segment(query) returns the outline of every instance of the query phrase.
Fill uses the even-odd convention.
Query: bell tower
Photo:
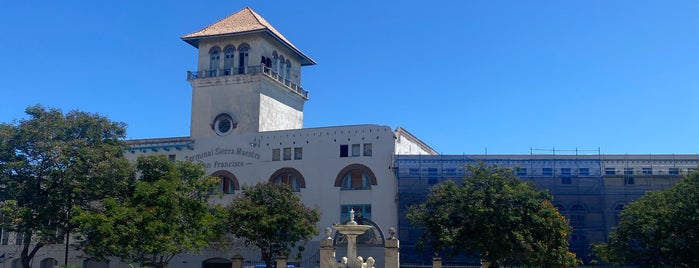
[[[301,67],[316,64],[314,60],[304,54],[298,49],[261,16],[247,7],[198,31],[182,36],[182,40],[198,49],[198,58],[197,71],[187,71],[187,79],[192,85],[192,106],[190,134],[191,139],[280,130],[303,128],[303,107],[308,98],[308,91],[301,87]]]

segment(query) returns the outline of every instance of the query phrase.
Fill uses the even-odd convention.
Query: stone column
[[[327,237],[323,239],[321,239],[320,244],[320,268],[337,268],[337,262],[335,254],[335,249],[333,243],[334,241],[331,236],[332,232],[331,228],[326,228],[325,233]]]
[[[231,268],[242,268],[243,259],[244,259],[242,255],[240,253],[240,248],[238,248],[237,247],[236,252],[232,258],[231,259]]]
[[[433,262],[433,268],[442,268],[442,259],[440,257],[436,256],[432,258]]]
[[[286,268],[287,264],[287,257],[285,256],[278,256],[276,259],[276,267],[279,268]]]
[[[347,240],[347,256],[346,256],[349,260],[350,263],[352,263],[356,260],[357,256],[356,249],[356,239],[357,235],[351,234],[346,234],[345,236]]]
[[[388,230],[390,237],[385,240],[385,248],[384,252],[385,262],[385,268],[399,268],[399,240],[395,237],[396,233],[396,229],[391,227]]]

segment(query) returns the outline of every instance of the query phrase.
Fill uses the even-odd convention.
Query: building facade
[[[664,189],[673,185],[682,179],[684,175],[695,170],[699,164],[699,155],[649,155],[555,154],[552,150],[551,154],[508,155],[398,155],[394,163],[398,185],[399,229],[401,241],[402,262],[407,263],[426,264],[431,263],[432,253],[418,251],[415,244],[421,233],[419,229],[412,226],[405,216],[408,206],[424,202],[432,186],[446,180],[458,180],[466,175],[468,165],[473,165],[480,162],[514,169],[517,176],[524,181],[530,182],[538,189],[548,191],[553,197],[554,204],[562,215],[567,218],[573,230],[569,238],[571,250],[586,263],[592,260],[590,249],[591,243],[605,241],[612,227],[618,223],[619,215],[624,206],[642,196],[645,192]],[[463,260],[452,260],[458,262]]]
[[[200,30],[182,37],[197,53],[197,70],[187,71],[187,79],[192,88],[192,103],[190,135],[186,137],[155,138],[128,141],[127,157],[133,159],[145,155],[164,155],[173,161],[191,161],[203,164],[209,174],[219,177],[222,197],[212,197],[212,202],[227,204],[238,194],[243,186],[264,182],[288,184],[298,194],[306,205],[320,210],[319,235],[307,243],[303,259],[289,261],[304,267],[317,267],[319,241],[323,229],[348,219],[350,209],[356,210],[362,221],[374,226],[370,236],[362,240],[357,254],[376,258],[378,268],[383,264],[383,239],[389,227],[397,227],[402,249],[401,264],[430,264],[432,254],[416,251],[415,244],[420,231],[410,225],[405,216],[406,207],[423,201],[432,186],[447,179],[459,179],[465,175],[465,167],[478,161],[516,168],[520,178],[552,193],[557,207],[569,220],[574,229],[571,239],[571,248],[581,256],[587,256],[589,243],[605,239],[623,205],[633,201],[647,191],[666,188],[681,179],[682,175],[699,166],[699,156],[692,155],[437,155],[436,151],[404,129],[380,125],[362,125],[309,128],[303,128],[304,103],[309,100],[309,91],[302,87],[302,68],[317,64],[314,60],[302,52],[262,17],[249,8],[245,8]],[[249,266],[260,262],[259,254],[256,249],[233,244],[226,250],[204,250],[201,254],[179,256],[170,263],[171,267],[228,267],[235,248],[240,246]],[[51,244],[41,249],[34,263],[47,268],[63,262],[64,244]],[[0,247],[6,254],[4,260],[9,267],[19,267],[17,250],[22,241],[13,234],[3,232]],[[91,262],[79,252],[70,251],[68,263],[91,267],[128,267],[117,261],[106,263]],[[343,252],[341,243],[337,252]]]

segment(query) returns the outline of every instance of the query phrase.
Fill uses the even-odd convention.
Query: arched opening
[[[570,213],[569,218],[570,224],[572,228],[578,230],[585,227],[585,207],[580,204],[575,204],[570,207],[569,212]]]
[[[239,53],[238,63],[238,74],[245,74],[248,66],[249,60],[248,62],[249,50],[250,48],[248,44],[244,43],[240,45],[238,49]]]
[[[385,240],[384,232],[383,231],[378,224],[373,221],[368,217],[359,216],[355,218],[355,222],[360,225],[369,225],[373,227],[364,233],[356,237],[356,242],[358,246],[380,247],[384,246]],[[340,246],[347,247],[347,241],[343,235],[338,232],[335,232],[334,241],[333,239],[334,246]],[[348,219],[342,222],[345,224],[350,220]],[[356,205],[349,205],[355,207],[356,209]]]
[[[376,177],[372,171],[367,167],[363,165],[359,164],[352,164],[342,169],[336,178],[334,187],[341,187],[341,190],[366,190],[371,189],[372,185],[377,185]]]
[[[296,169],[287,167],[288,168],[283,168],[278,170],[270,177],[269,182],[280,184],[288,185],[294,192],[299,192],[301,188],[306,188],[305,180],[302,174]]]
[[[280,55],[279,60],[279,72],[278,79],[283,82],[284,78],[285,79],[284,75],[285,73],[284,68],[285,70],[285,59],[283,55]]]
[[[223,75],[230,75],[233,73],[234,55],[235,51],[235,47],[231,46],[227,46],[224,50],[224,60]]]
[[[234,194],[236,190],[240,190],[239,184],[237,179],[235,175],[228,171],[224,170],[218,170],[210,175],[220,178],[219,190],[225,194]]]
[[[272,55],[272,70],[275,75],[278,73],[278,65],[279,56],[276,51],[273,51]]]
[[[232,264],[233,263],[229,260],[224,258],[220,258],[219,257],[215,258],[211,258],[203,261],[202,264],[202,268],[230,268]]]
[[[52,268],[56,266],[58,266],[58,262],[56,259],[50,258],[44,258],[40,263],[40,268]]]
[[[287,58],[286,63],[286,70],[285,68],[286,73],[285,76],[286,80],[290,80],[291,78],[290,71],[291,73],[291,64],[289,60]],[[289,81],[285,81],[286,84]]]
[[[220,66],[220,48],[218,47],[212,47],[209,52],[210,60],[210,64],[208,74],[209,77],[212,77],[217,76],[218,70]]]

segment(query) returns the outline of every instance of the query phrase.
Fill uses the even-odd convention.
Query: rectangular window
[[[572,183],[571,178],[572,177],[567,176],[567,177],[565,176],[563,177],[561,177],[561,184],[570,184]]]
[[[551,168],[543,168],[542,171],[542,175],[545,176],[553,176],[553,169]]]
[[[366,143],[364,144],[363,145],[363,156],[372,156],[373,152],[372,151],[372,143]]]
[[[272,152],[272,161],[280,161],[280,149],[273,149]]]
[[[409,170],[409,174],[412,175],[419,175],[420,171],[418,168],[410,168]]]
[[[291,148],[284,148],[283,151],[283,160],[291,160]]]
[[[168,158],[169,162],[175,163],[176,161],[176,155],[172,154],[168,155]]]
[[[584,227],[585,216],[581,214],[573,214],[571,215],[570,216],[570,225],[575,229],[585,228]]]
[[[652,168],[642,168],[642,174],[647,175],[652,175]]]
[[[294,150],[294,160],[302,160],[302,147],[295,147]]]
[[[439,174],[439,170],[436,168],[429,168],[427,169],[428,179],[428,184],[432,185],[437,183],[438,182]]]
[[[578,176],[590,176],[590,172],[589,168],[579,168],[578,174],[580,175]]]
[[[348,157],[348,152],[349,154],[348,148],[349,150],[348,145],[340,145],[340,157]]]
[[[439,170],[436,168],[428,168],[427,170],[428,176],[434,177],[432,176],[438,176],[439,174]]]
[[[527,168],[518,168],[516,172],[516,175],[519,176],[526,176],[527,174]]]
[[[680,173],[679,168],[669,168],[669,174],[672,175],[679,175]]]
[[[633,185],[635,184],[635,180],[633,176],[626,176],[625,179],[625,184],[628,185]]]
[[[561,176],[566,177],[570,177],[572,173],[571,172],[571,168],[561,168]]]
[[[587,240],[586,237],[586,235],[582,232],[573,232],[571,236],[571,240],[574,241],[583,241]]]
[[[605,168],[605,175],[616,175],[616,169],[614,168]]]
[[[451,176],[456,175],[456,169],[454,168],[446,168],[444,171],[444,172],[446,175],[450,175]]]
[[[634,173],[634,172],[633,168],[624,168],[624,175],[633,175]]]
[[[352,157],[356,157],[360,156],[360,144],[352,144]]]
[[[354,204],[350,205],[341,205],[341,222],[344,223],[344,222],[349,220],[350,216],[350,210],[354,210],[355,221],[359,218],[361,217],[371,219],[371,215],[372,213],[370,204]]]

